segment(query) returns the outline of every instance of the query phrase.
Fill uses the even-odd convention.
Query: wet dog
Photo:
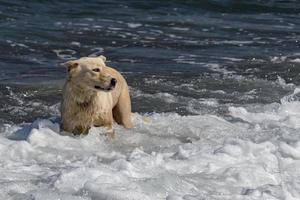
[[[90,127],[93,126],[102,126],[107,128],[112,138],[114,133],[112,126],[114,121],[122,125],[126,128],[132,128],[133,126],[131,120],[131,102],[129,94],[128,86],[125,79],[119,72],[105,64],[106,59],[103,55],[98,57],[84,57],[77,60],[72,60],[62,64],[67,70],[67,77],[63,91],[63,98],[61,108],[62,128],[66,131],[76,134],[87,134]]]

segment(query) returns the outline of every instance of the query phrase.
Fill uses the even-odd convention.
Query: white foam
[[[286,61],[287,57],[288,56],[275,56],[270,58],[271,62],[276,63],[280,63]]]
[[[223,74],[227,75],[231,74],[235,74],[235,72],[230,70],[228,70],[224,67],[219,64],[215,63],[209,63],[204,65],[206,66],[206,67],[213,71],[222,73]]]
[[[300,185],[298,181],[300,177],[300,138],[299,134],[300,126],[300,103],[296,97],[300,90],[296,89],[293,94],[282,98],[282,102],[268,105],[261,105],[259,112],[243,107],[231,107],[229,110],[232,117],[239,120],[233,120],[229,121],[219,116],[209,115],[182,116],[172,113],[140,115],[136,113],[132,116],[136,128],[127,130],[115,124],[116,138],[112,141],[105,137],[105,129],[97,128],[92,128],[87,136],[74,137],[60,130],[59,124],[45,119],[37,120],[31,124],[15,125],[7,125],[1,129],[0,140],[0,199],[32,198],[39,199],[169,199],[256,199],[300,199]],[[218,106],[218,102],[213,100],[201,102],[213,106]]]
[[[147,93],[143,93],[142,91],[138,90],[132,90],[131,94],[132,94],[133,97],[138,98],[136,97],[141,97],[155,99],[159,99],[168,103],[172,103],[177,101],[178,98],[171,94],[167,93],[160,92],[160,93],[151,94]]]
[[[73,41],[72,40],[71,45],[79,47],[81,46],[81,43],[79,42]]]
[[[14,42],[10,40],[6,40],[6,42],[10,44],[11,47],[16,47],[29,48],[29,46],[25,45],[26,44]]]
[[[294,101],[294,96],[300,92],[300,88],[296,88],[293,94],[286,96],[281,99],[281,104],[277,104],[277,106],[270,109],[265,109],[261,112],[248,112],[245,108],[241,107],[230,107],[229,109],[230,115],[236,118],[239,118],[243,120],[251,123],[267,125],[268,126],[287,127],[296,129],[300,128],[300,101]]]
[[[290,60],[290,62],[299,63],[300,63],[300,59],[298,58]]]
[[[88,56],[91,57],[98,56],[104,52],[104,49],[101,47],[97,47],[90,50],[94,52]]]
[[[137,28],[143,25],[139,23],[127,23],[128,27],[131,28]]]
[[[243,61],[244,59],[239,58],[225,57],[220,57],[221,59],[228,60],[235,62]]]
[[[190,28],[184,27],[171,27],[171,29],[176,30],[182,31],[186,31],[190,30]]]
[[[286,82],[282,77],[278,76],[277,79],[277,83],[280,83],[278,84],[284,88],[295,88],[295,85],[292,83],[286,83]]]
[[[209,69],[210,70],[217,72],[219,72],[226,75],[233,74],[235,74],[235,72],[227,69],[223,66],[217,63],[205,63],[197,61],[196,56],[194,55],[190,55],[186,56],[182,55],[174,59],[173,60],[178,63],[194,65],[200,65]],[[240,59],[236,59],[232,58],[222,57],[224,59],[234,61],[240,61]]]
[[[251,44],[254,42],[252,41],[237,41],[233,40],[229,41],[223,40],[225,41],[215,41],[212,43],[219,44],[227,44],[238,45]]]
[[[71,49],[70,49],[56,49],[52,51],[60,58],[66,60],[70,59],[74,59],[77,58],[72,55],[76,54],[76,51]]]

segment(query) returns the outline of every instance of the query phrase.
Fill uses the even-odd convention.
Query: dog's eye
[[[98,72],[100,72],[100,69],[99,68],[95,68],[91,71]]]

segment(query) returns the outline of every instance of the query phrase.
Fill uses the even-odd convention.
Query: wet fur
[[[113,133],[112,125],[114,120],[126,128],[132,128],[133,126],[131,122],[131,103],[127,83],[121,74],[112,68],[108,67],[104,64],[105,58],[100,56],[96,58],[82,58],[66,64],[68,70],[68,76],[63,91],[63,98],[61,110],[62,122],[62,127],[65,131],[72,132],[76,134],[80,134],[82,133],[86,134],[91,126],[102,126],[107,128],[109,132]],[[89,70],[95,66],[99,66],[102,70],[97,80],[101,84],[105,85],[105,81],[109,78],[115,78],[117,81],[116,87],[111,91],[99,91],[94,89],[90,86],[84,84],[87,78],[81,70]],[[86,66],[81,68],[80,66]]]

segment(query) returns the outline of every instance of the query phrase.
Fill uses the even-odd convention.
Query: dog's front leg
[[[94,126],[99,127],[105,127],[106,129],[106,134],[110,139],[114,139],[115,137],[115,132],[113,128],[113,117],[112,112],[104,112],[100,114],[98,119],[95,121],[94,122]]]
[[[115,139],[115,132],[112,126],[112,124],[106,127],[107,128],[107,132],[106,133],[110,140],[111,139]]]
[[[112,111],[110,111],[107,117],[105,125],[106,123],[107,125],[106,124],[107,130],[107,134],[110,139],[114,139],[115,137],[115,132],[113,128],[113,115]]]

